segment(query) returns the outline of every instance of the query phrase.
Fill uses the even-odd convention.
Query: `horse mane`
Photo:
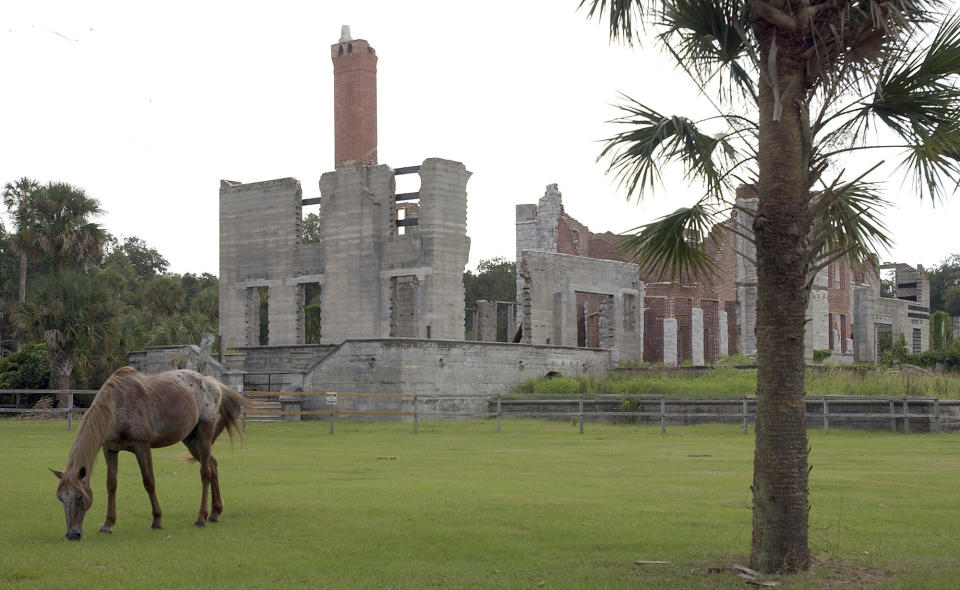
[[[126,366],[115,371],[101,387],[83,418],[78,429],[69,454],[64,476],[80,489],[78,473],[80,467],[86,467],[89,475],[101,447],[114,421],[114,396],[117,391],[125,389],[133,382],[137,381],[140,374],[136,369]]]

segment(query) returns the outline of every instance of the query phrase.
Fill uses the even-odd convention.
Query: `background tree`
[[[463,275],[465,294],[465,300],[468,306],[479,300],[496,301],[516,301],[516,267],[514,261],[509,261],[501,257],[482,260],[478,263],[476,274],[468,270]]]
[[[60,273],[37,278],[24,304],[15,306],[13,319],[22,333],[33,342],[40,342],[46,345],[51,373],[58,389],[72,389],[72,376],[75,365],[89,365],[90,351],[116,343],[117,322],[113,299],[104,282],[95,275],[78,269],[69,269]],[[67,398],[61,395],[57,402],[64,404]]]
[[[316,213],[310,213],[303,219],[302,226],[302,243],[316,243],[320,241],[320,216]]]
[[[751,567],[766,572],[791,572],[808,566],[808,452],[804,392],[804,326],[809,292],[818,271],[843,256],[859,264],[873,264],[870,252],[886,242],[876,211],[884,204],[875,185],[863,181],[879,164],[852,173],[833,171],[845,153],[873,149],[899,149],[920,193],[935,200],[955,186],[960,170],[960,91],[955,83],[960,69],[960,18],[946,18],[930,38],[923,28],[939,19],[932,11],[948,6],[941,0],[866,0],[859,2],[824,2],[769,0],[581,0],[591,16],[607,16],[611,38],[634,42],[636,26],[648,25],[656,31],[657,42],[695,82],[705,102],[716,108],[716,116],[702,122],[661,112],[628,98],[616,123],[626,129],[609,139],[602,155],[610,157],[610,167],[631,195],[641,195],[655,186],[664,162],[681,162],[689,180],[704,184],[705,193],[697,203],[642,227],[627,242],[640,266],[674,276],[681,270],[707,275],[714,267],[701,242],[688,238],[703,235],[728,210],[733,181],[755,184],[759,202],[752,228],[757,257],[757,320],[758,372]],[[877,142],[873,130],[882,125],[893,132],[891,141]]]
[[[185,302],[185,293],[178,276],[156,276],[145,285],[145,301],[151,310],[161,316],[168,316],[177,314],[183,309]]]
[[[35,239],[40,253],[50,258],[57,272],[72,266],[82,266],[97,260],[102,254],[102,249],[107,239],[107,234],[92,218],[102,215],[99,203],[86,195],[82,189],[60,182],[51,182],[33,194],[30,224],[30,235]]]
[[[35,236],[30,235],[29,229],[33,226],[34,210],[33,212],[34,198],[40,187],[38,182],[25,176],[15,182],[6,184],[2,194],[4,204],[12,216],[17,231],[11,242],[14,250],[19,258],[19,293],[17,301],[21,303],[25,300],[26,288],[26,277],[28,260],[36,256],[38,249]]]
[[[928,276],[930,284],[930,306],[932,311],[941,310],[954,317],[960,316],[960,254],[953,254],[942,261],[939,265],[935,266],[928,271]]]
[[[10,307],[18,300],[18,287],[17,272],[19,256],[14,252],[12,238],[0,221],[0,359],[11,352],[14,344],[12,337],[13,330],[9,315]]]
[[[155,249],[149,246],[141,239],[133,235],[124,239],[123,244],[118,244],[115,238],[110,237],[111,247],[106,258],[120,263],[123,258],[129,263],[138,279],[144,281],[164,273],[169,266],[169,262]]]

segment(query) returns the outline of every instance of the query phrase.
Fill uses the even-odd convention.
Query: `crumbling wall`
[[[286,279],[295,275],[301,218],[301,188],[299,182],[291,178],[246,184],[222,180],[220,191],[220,334],[225,348],[249,344],[256,331],[249,324],[252,315],[249,289],[269,288],[269,326],[272,344],[293,344],[295,340],[298,313],[295,284]]]
[[[638,306],[632,311],[633,321],[626,321],[624,314],[624,296],[633,296],[632,302],[641,301],[644,295],[643,286],[638,282],[636,266],[628,263],[593,259],[545,252],[527,251],[522,253],[517,271],[522,283],[520,292],[523,311],[523,342],[533,344],[548,344],[558,346],[574,346],[578,340],[578,305],[578,293],[598,295],[597,320],[597,345],[612,343],[619,352],[621,359],[639,361],[642,357],[643,335],[643,310]],[[632,330],[623,329],[625,325],[631,326]]]

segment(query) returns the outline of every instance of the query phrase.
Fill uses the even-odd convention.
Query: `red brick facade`
[[[645,288],[644,315],[644,361],[657,363],[663,358],[662,341],[663,336],[662,319],[676,318],[678,331],[678,361],[691,360],[691,308],[703,309],[704,339],[704,358],[707,363],[717,362],[721,354],[736,354],[740,349],[740,317],[738,301],[738,287],[754,287],[754,283],[737,283],[735,246],[734,221],[730,219],[715,226],[706,240],[705,249],[716,264],[717,274],[713,278],[697,280],[685,275],[677,280],[641,269],[640,276]],[[851,272],[848,261],[841,260],[828,267],[828,285],[813,287],[827,291],[829,308],[830,348],[848,354],[847,339],[852,337],[851,286]],[[557,252],[599,259],[630,261],[619,249],[620,237],[610,232],[595,234],[584,225],[561,210],[557,230]],[[726,312],[727,320],[726,332],[727,348],[721,352],[720,311]],[[738,191],[737,197],[747,199],[757,197],[749,186],[742,186]],[[833,343],[835,333],[840,341]]]
[[[364,40],[345,40],[331,46],[331,56],[334,67],[334,108],[335,166],[341,166],[350,162],[368,165],[377,165],[377,98],[376,79],[377,57],[373,48]]]

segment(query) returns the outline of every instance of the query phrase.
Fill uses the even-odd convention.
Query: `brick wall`
[[[335,165],[340,166],[349,162],[370,165],[377,165],[377,98],[376,77],[377,57],[373,48],[364,40],[345,40],[331,46],[331,57],[334,68],[334,111]]]

